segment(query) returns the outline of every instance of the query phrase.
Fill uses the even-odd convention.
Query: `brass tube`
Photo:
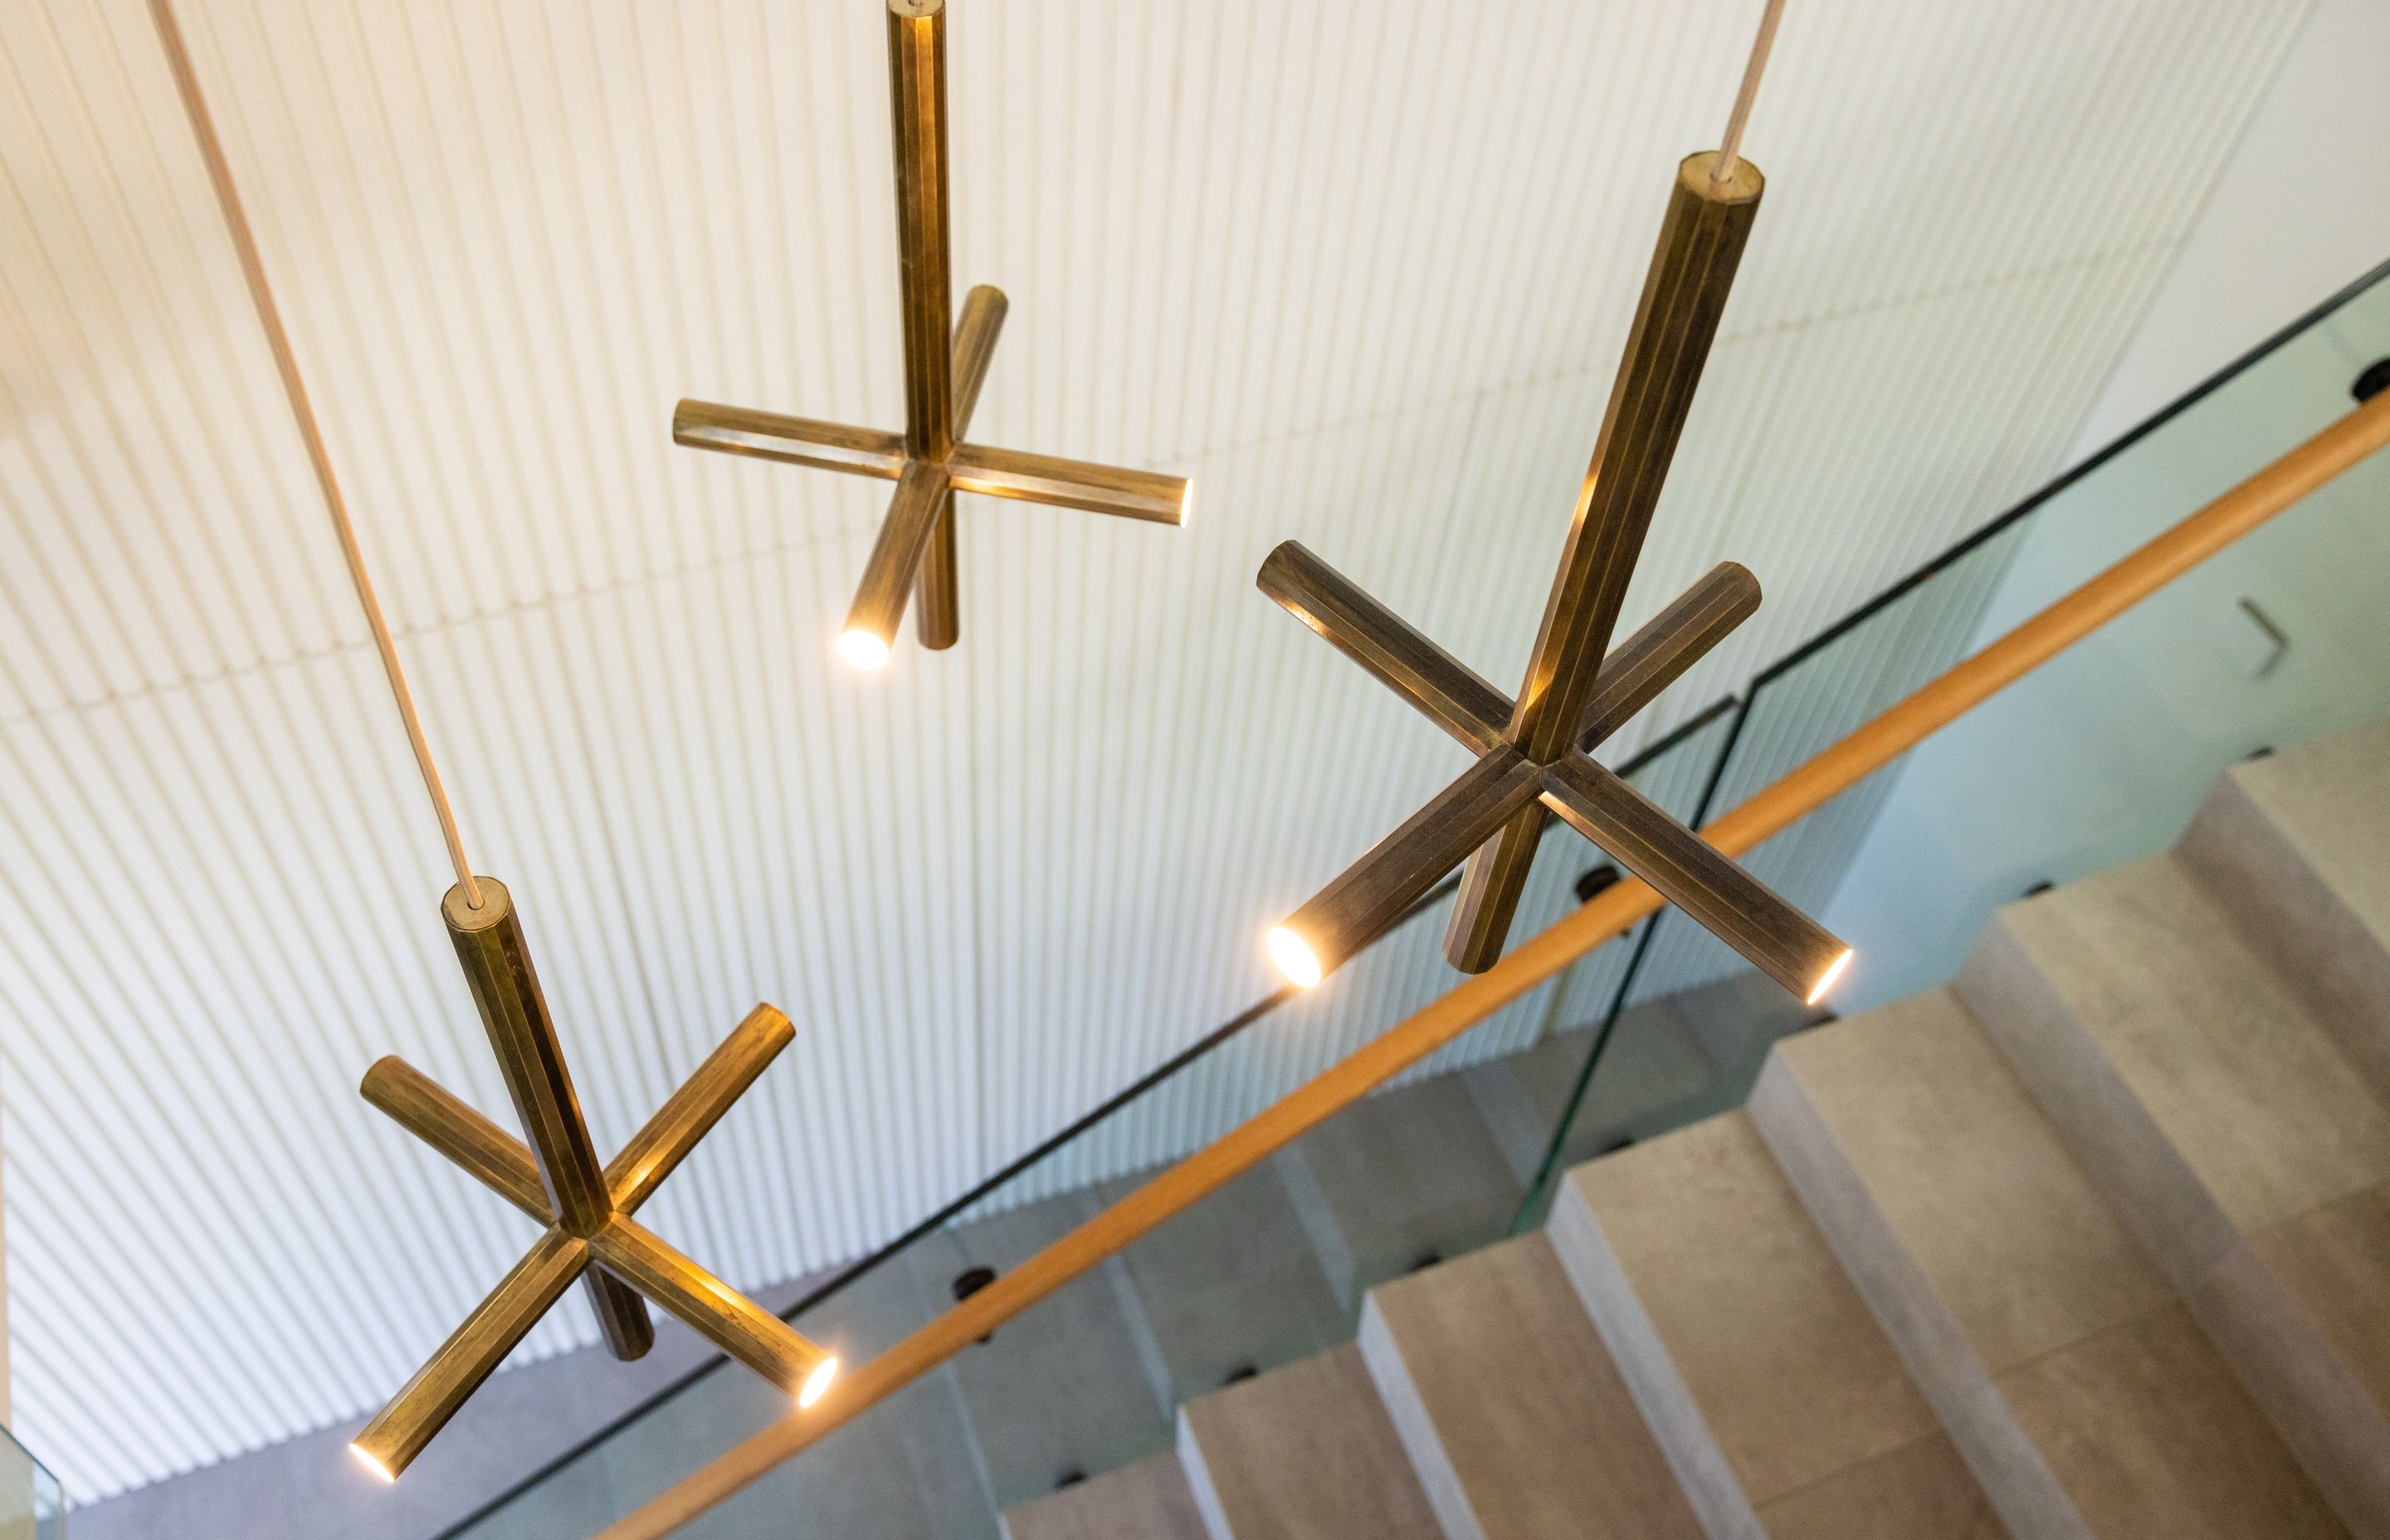
[[[1805,1002],[1816,999],[1850,953],[1849,947],[1612,773],[1580,753],[1547,768],[1542,796],[1545,804],[1665,898]]]
[[[803,1390],[816,1370],[832,1359],[827,1352],[626,1216],[616,1215],[591,1241],[598,1260],[729,1355],[795,1395]]]
[[[1520,809],[1533,805],[1540,786],[1540,771],[1507,745],[1490,751],[1273,930],[1269,943],[1281,969],[1299,983],[1314,982],[1332,970],[1438,881],[1469,851],[1484,841]]]
[[[462,885],[450,888],[442,905],[445,923],[562,1230],[585,1238],[604,1223],[610,1209],[605,1183],[508,892],[503,882],[482,877],[482,907],[469,907]],[[651,1340],[652,1328],[639,1302],[623,1292],[596,1289],[590,1295],[610,1344],[631,1344]]]
[[[1130,470],[1053,456],[966,443],[956,447],[950,464],[950,480],[954,489],[1003,498],[1021,499],[1176,526],[1184,523],[1189,484],[1187,479],[1157,472]]]
[[[610,1354],[620,1361],[632,1362],[643,1356],[655,1343],[653,1321],[637,1291],[598,1265],[584,1270],[581,1282]]]
[[[363,1097],[544,1226],[557,1221],[534,1156],[525,1146],[396,1056],[387,1056],[370,1067],[360,1086]],[[485,896],[491,885],[483,879]]]
[[[906,449],[915,459],[944,459],[955,441],[948,327],[951,315],[944,0],[889,0],[888,36],[906,401]]]
[[[1721,562],[1603,659],[1593,696],[1579,721],[1575,743],[1582,751],[1595,748],[1641,711],[1759,608],[1762,593],[1756,578],[1737,562]]]
[[[1549,764],[1565,751],[1590,699],[1626,588],[1700,379],[1764,189],[1757,168],[1741,161],[1722,183],[1710,178],[1715,156],[1705,151],[1681,163],[1574,519],[1512,719],[1511,739],[1537,764]]]
[[[902,434],[687,399],[675,404],[672,436],[677,444],[893,480],[900,477],[907,456]]]
[[[967,432],[1009,306],[1004,294],[991,286],[980,285],[969,290],[953,340],[953,433],[958,438]],[[956,511],[953,499],[948,497],[932,528],[919,574],[918,637],[926,648],[942,651],[960,638]]]
[[[589,1262],[588,1243],[550,1228],[350,1444],[356,1457],[386,1480],[394,1481],[555,1302]]]
[[[877,666],[849,650],[852,637],[870,637],[879,642],[879,660],[882,662],[893,645],[932,530],[952,496],[942,465],[919,459],[908,461],[890,503],[849,611],[841,640],[841,651],[860,666]]]
[[[604,1169],[605,1183],[614,1210],[625,1215],[636,1212],[793,1038],[793,1028],[785,1015],[769,1005],[758,1004]]]
[[[1501,692],[1297,541],[1286,541],[1275,548],[1260,569],[1255,582],[1262,591],[1463,744],[1481,755],[1501,745],[1511,705]]]
[[[1505,822],[1494,836],[1468,855],[1442,945],[1448,964],[1463,972],[1482,972],[1499,958],[1523,892],[1545,825],[1546,814],[1540,805],[1530,805]]]
[[[1765,185],[1756,167],[1740,161],[1721,182],[1710,177],[1715,156],[1705,151],[1681,162],[1567,542],[1507,735],[1533,762],[1548,764],[1570,749],[1594,707],[1608,663],[1604,654],[1711,346]],[[1469,971],[1481,971],[1497,957],[1531,866],[1532,836],[1508,834],[1471,855],[1460,905],[1446,933],[1447,959]],[[1600,717],[1614,720],[1614,706],[1604,706]]]

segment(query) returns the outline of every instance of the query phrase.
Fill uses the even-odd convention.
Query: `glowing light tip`
[[[1303,939],[1285,927],[1274,927],[1267,934],[1267,946],[1273,960],[1290,982],[1302,988],[1309,988],[1317,984],[1323,976],[1323,970],[1316,953]]]
[[[825,1359],[808,1375],[797,1397],[799,1407],[809,1407],[818,1401],[829,1387],[837,1373],[840,1362],[834,1357]]]
[[[836,653],[849,665],[861,671],[875,671],[882,668],[888,663],[891,654],[888,643],[871,633],[858,630],[850,630],[841,634],[836,642]]]
[[[352,1443],[348,1447],[353,1456],[368,1470],[385,1483],[394,1483],[395,1476],[379,1459],[357,1444]]]
[[[1855,956],[1855,949],[1845,948],[1820,977],[1804,1002],[1807,1005],[1816,1005],[1820,1001],[1851,963]]]

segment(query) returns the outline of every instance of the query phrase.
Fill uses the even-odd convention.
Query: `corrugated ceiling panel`
[[[871,484],[671,449],[666,421],[683,393],[890,425],[900,408],[880,19],[871,3],[184,0],[186,22],[477,860],[520,896],[601,1145],[619,1141],[757,997],[790,1009],[798,1043],[657,1202],[658,1226],[746,1285],[780,1279],[864,1250],[1260,994],[1257,931],[1461,767],[1457,751],[1252,590],[1270,545],[1298,536],[1505,685],[1523,661],[1676,159],[1715,135],[1758,8],[1753,0],[1509,6],[1406,0],[1357,14],[1239,0],[1163,8],[1068,0],[957,1],[952,43],[958,277],[1001,284],[1014,303],[975,433],[996,442],[1193,473],[1195,518],[1180,534],[1024,507],[967,507],[964,648],[858,681],[826,652],[883,499]],[[0,1060],[18,1420],[79,1494],[95,1496],[354,1412],[384,1395],[513,1256],[521,1227],[356,1101],[371,1057],[399,1051],[486,1108],[504,1102],[435,918],[441,854],[139,0],[8,0],[0,81]],[[2046,475],[2075,430],[2306,3],[1805,0],[1792,7],[1750,139],[1773,188],[1629,610],[1639,618],[1722,557],[1751,564],[1770,593],[1765,612],[1616,748],[1623,754]],[[1159,1160],[1227,1125],[1445,986],[1433,918],[1172,1093],[1081,1174]],[[1496,1052],[1541,1030],[1541,991],[1446,1056]],[[1534,919],[1556,913],[1585,853],[1561,835],[1539,869]],[[525,1351],[587,1337],[568,1308]]]

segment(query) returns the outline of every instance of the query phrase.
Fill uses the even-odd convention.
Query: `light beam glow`
[[[1289,981],[1302,988],[1312,988],[1320,982],[1324,971],[1317,955],[1310,945],[1292,930],[1283,926],[1272,928],[1267,936],[1267,948],[1275,963]]]
[[[857,670],[870,672],[883,668],[890,661],[891,651],[888,642],[869,632],[861,630],[849,630],[840,634],[835,645],[837,653],[842,661]]]
[[[1855,949],[1845,948],[1826,969],[1805,1000],[1805,1004],[1813,1006],[1818,1003],[1851,963],[1855,956]]]

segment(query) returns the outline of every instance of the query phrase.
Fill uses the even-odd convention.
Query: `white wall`
[[[2378,456],[1956,724],[1913,754],[1844,877],[1827,918],[1862,957],[1836,1004],[1861,1010],[1947,980],[1992,910],[2041,880],[2061,882],[2153,852],[2173,841],[2219,771],[2258,746],[2278,746],[2390,712],[2390,456]],[[2078,461],[2390,254],[2390,161],[2350,152],[2378,135],[2390,49],[2390,6],[2380,0],[2320,0],[2078,441]],[[2037,513],[1974,638],[1978,648],[2345,410],[2357,370],[2390,352],[2390,286],[2383,286]],[[2252,598],[2290,640],[2279,662],[2259,678],[2247,672],[2262,638],[2239,606]]]
[[[2390,103],[2390,7],[2386,0],[2319,0],[2233,157],[2228,162],[2201,217],[2181,244],[2175,265],[2082,433],[2071,460],[2079,461],[2374,264],[2390,257],[2390,158],[2379,153]]]

